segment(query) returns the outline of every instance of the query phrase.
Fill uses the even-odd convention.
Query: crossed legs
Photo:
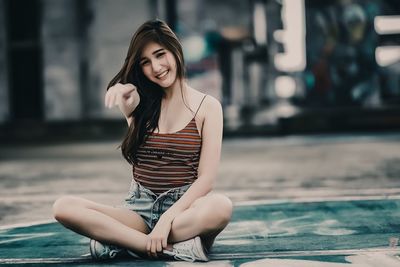
[[[141,253],[146,253],[147,235],[149,231],[143,219],[136,213],[126,209],[114,207],[97,203],[83,198],[70,196],[65,196],[60,198],[54,203],[53,208],[54,217],[62,224],[66,227],[80,234],[99,241],[127,248],[127,249]],[[206,248],[210,248],[215,238],[225,227],[228,223],[230,219],[232,211],[232,203],[228,198],[220,194],[209,194],[198,199],[186,210],[174,219],[169,237],[169,243],[171,244],[192,238],[197,235],[201,236],[205,244]]]

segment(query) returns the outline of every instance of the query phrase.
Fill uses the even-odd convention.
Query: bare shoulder
[[[220,101],[214,97],[208,94],[204,100],[205,110],[206,114],[212,114],[216,115],[220,113],[222,114],[222,107]]]
[[[215,112],[223,114],[222,113],[222,107],[220,101],[214,97],[210,95],[207,95],[193,88],[191,88],[191,94],[193,98],[195,105],[195,106],[199,107],[198,114],[200,117],[205,118],[207,115],[212,114],[216,115]]]

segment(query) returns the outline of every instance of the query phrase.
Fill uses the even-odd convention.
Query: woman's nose
[[[156,60],[155,60],[153,61],[152,62],[152,69],[154,73],[158,73],[161,69],[161,67],[160,63]]]

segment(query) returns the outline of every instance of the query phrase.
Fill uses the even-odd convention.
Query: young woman
[[[232,203],[226,196],[212,192],[213,184],[217,174],[221,151],[223,120],[221,104],[214,98],[201,93],[188,85],[185,79],[185,71],[182,47],[177,37],[165,23],[159,20],[153,20],[145,23],[138,29],[132,38],[125,62],[122,68],[109,84],[104,103],[109,109],[117,105],[127,120],[129,128],[121,146],[122,154],[133,167],[133,177],[128,196],[122,207],[112,207],[77,197],[69,196],[62,197],[55,202],[53,208],[55,218],[66,227],[90,238],[90,250],[93,257],[97,259],[113,258],[121,252],[125,251],[134,256],[155,258],[168,256],[183,260],[193,260],[208,261],[207,253],[216,237],[227,225],[231,217]]]

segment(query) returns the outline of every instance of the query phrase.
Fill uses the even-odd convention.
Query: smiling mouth
[[[154,76],[158,79],[161,79],[165,77],[169,72],[169,70],[167,70],[163,72],[156,76]]]

